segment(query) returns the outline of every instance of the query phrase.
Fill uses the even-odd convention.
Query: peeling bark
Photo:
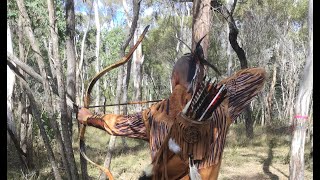
[[[293,129],[293,134],[291,148],[290,162],[289,169],[290,173],[289,180],[299,180],[304,179],[304,152],[305,142],[307,123],[309,111],[311,101],[311,97],[313,88],[313,0],[310,0],[309,3],[308,21],[309,35],[309,48],[308,55],[304,69],[302,77],[299,83],[299,90],[297,98],[295,104],[295,116],[292,123]]]

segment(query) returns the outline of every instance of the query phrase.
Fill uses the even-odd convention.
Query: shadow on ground
[[[270,170],[270,166],[272,162],[273,156],[273,149],[275,144],[274,139],[271,139],[269,142],[268,147],[269,145],[268,153],[268,157],[263,162],[263,172],[268,176],[269,176],[270,179],[275,180],[279,180],[279,177],[271,172]]]

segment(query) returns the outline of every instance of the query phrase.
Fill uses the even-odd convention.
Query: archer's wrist
[[[95,127],[100,129],[105,130],[104,127],[105,123],[103,117],[105,116],[103,115],[91,115],[91,116],[87,118],[86,123],[86,125]]]

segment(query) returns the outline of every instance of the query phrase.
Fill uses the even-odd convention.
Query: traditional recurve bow
[[[88,108],[90,104],[90,94],[92,89],[94,85],[97,81],[100,78],[105,74],[111,70],[124,64],[128,62],[130,59],[133,53],[145,36],[146,32],[148,31],[149,25],[148,25],[140,36],[135,45],[130,49],[129,53],[120,60],[113,64],[105,68],[96,75],[95,76],[91,81],[86,91],[86,93],[84,97],[84,108]],[[80,128],[80,152],[84,159],[85,159],[89,162],[97,167],[101,170],[107,175],[110,180],[114,179],[109,169],[100,165],[99,165],[88,158],[85,153],[85,143],[84,136],[86,128],[86,124],[82,124]]]

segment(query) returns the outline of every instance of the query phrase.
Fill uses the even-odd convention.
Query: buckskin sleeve
[[[149,108],[137,113],[128,115],[124,115],[110,114],[100,116],[98,115],[94,115],[88,118],[86,124],[103,130],[107,132],[112,135],[119,136],[123,136],[145,140],[149,140],[150,134],[151,124],[154,118],[160,119],[164,119],[173,118],[179,113],[187,102],[187,100],[191,98],[191,95],[186,93],[183,86],[178,85],[168,99],[162,101],[154,104]]]
[[[92,116],[87,119],[87,124],[88,126],[92,126],[103,130],[112,135],[119,136],[123,136],[140,139],[147,140],[148,140],[147,134],[146,133],[146,129],[142,116],[142,112],[137,113],[128,115],[121,115],[111,114],[99,116],[97,115]]]
[[[240,70],[230,77],[225,79],[220,82],[220,84],[226,84],[227,88],[227,94],[229,102],[229,114],[232,121],[233,122],[240,114],[249,103],[250,103],[254,96],[255,96],[262,90],[266,76],[265,70],[262,68],[249,68],[241,70]]]

